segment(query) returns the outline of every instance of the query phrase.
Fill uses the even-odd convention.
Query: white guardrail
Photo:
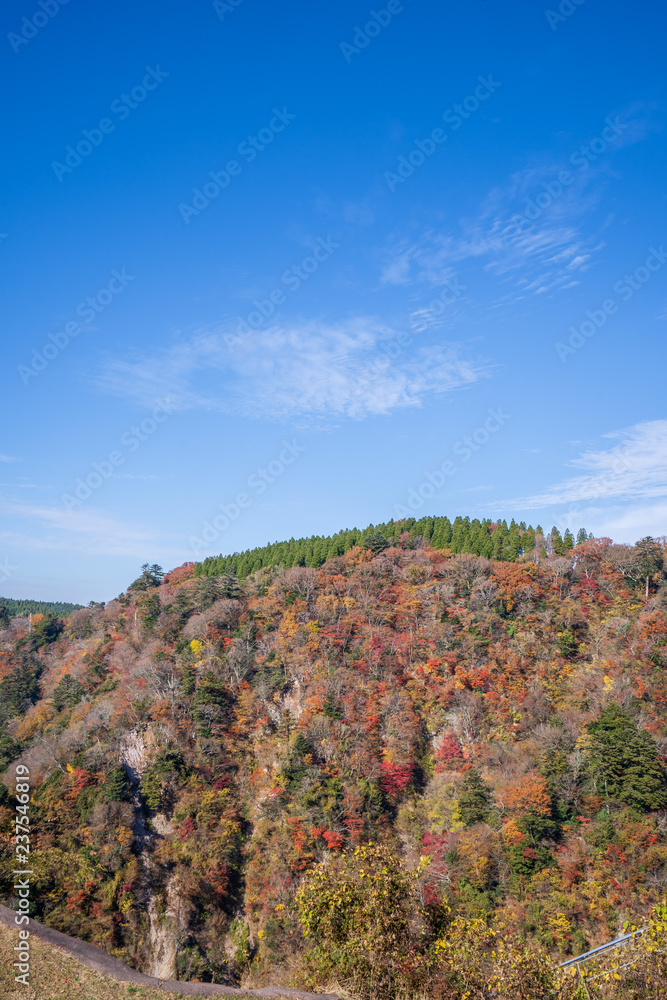
[[[562,963],[558,967],[564,969],[569,967],[576,966],[588,997],[590,997],[586,983],[610,975],[634,964],[636,959],[621,964],[589,976],[584,974],[582,967],[588,962],[601,957],[620,948],[626,948],[645,932],[647,928],[640,928],[629,933]],[[550,996],[556,995],[559,991],[554,991]]]

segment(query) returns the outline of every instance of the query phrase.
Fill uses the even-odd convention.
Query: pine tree
[[[142,565],[142,575],[134,581],[128,589],[144,591],[154,587],[159,586],[164,575],[162,567],[157,564],[150,564],[146,563]]]
[[[47,612],[39,622],[34,627],[32,633],[32,637],[35,648],[40,648],[56,641],[64,630],[64,625],[61,619],[53,613]]]
[[[367,535],[363,542],[364,547],[369,549],[376,556],[389,546],[389,544],[383,535],[378,531],[373,531]]]
[[[641,577],[645,579],[645,596],[648,597],[649,593],[649,583],[652,577],[658,573],[663,567],[664,559],[662,550],[659,544],[650,536],[646,536],[636,543],[635,548],[637,555],[638,567]]]
[[[518,525],[512,520],[509,530],[506,544],[504,548],[504,553],[506,561],[516,561],[521,551],[522,546],[521,537]]]
[[[467,772],[463,780],[458,801],[458,809],[463,823],[467,827],[483,821],[488,817],[492,798],[491,789],[483,780],[479,772],[473,768]]]
[[[57,712],[61,712],[63,709],[73,707],[80,702],[85,692],[84,688],[80,682],[74,678],[71,674],[66,673],[56,687],[53,693],[53,703]]]
[[[108,774],[104,786],[104,791],[106,798],[110,801],[122,802],[128,798],[128,782],[126,773],[123,767],[113,768]]]
[[[530,552],[534,549],[535,541],[535,530],[529,527],[521,537],[522,553],[526,554]]]
[[[616,799],[642,811],[652,811],[667,808],[667,774],[659,759],[656,743],[646,730],[638,728],[635,722],[619,705],[612,703],[603,710],[599,719],[587,726],[591,741],[588,750],[588,764],[591,779],[596,789],[608,799]]]
[[[560,556],[564,555],[565,553],[564,541],[559,531],[555,525],[551,531],[549,537],[550,546],[554,554]]]

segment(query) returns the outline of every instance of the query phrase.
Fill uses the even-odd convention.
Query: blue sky
[[[558,6],[478,0],[457,7],[428,0],[274,4],[266,0],[87,5],[74,0],[13,0],[2,12],[0,73],[6,95],[0,237],[5,289],[2,299],[4,440],[0,446],[0,594],[80,601],[112,599],[148,560],[172,568],[186,559],[398,517],[404,512],[504,517],[590,530],[623,541],[667,533],[667,416],[664,405],[664,340],[667,329],[667,202],[665,182],[665,10],[657,4],[565,0]]]

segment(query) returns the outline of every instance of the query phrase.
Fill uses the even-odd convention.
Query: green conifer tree
[[[483,780],[478,770],[473,768],[466,773],[463,780],[458,800],[458,808],[462,821],[466,827],[471,826],[488,818],[492,799],[491,789]]]
[[[646,730],[638,728],[635,722],[618,704],[612,703],[603,710],[598,720],[591,723],[587,726],[591,739],[587,754],[590,779],[598,793],[604,795],[606,799],[618,800],[643,811],[652,811],[667,808],[667,774],[659,759],[655,741]]]

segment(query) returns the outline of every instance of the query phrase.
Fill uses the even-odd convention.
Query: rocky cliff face
[[[153,729],[147,727],[143,731],[136,728],[123,735],[119,757],[120,764],[127,774],[130,798],[134,812],[133,834],[134,838],[133,849],[139,861],[141,876],[141,885],[137,889],[136,895],[145,907],[148,916],[149,926],[145,973],[159,979],[175,979],[178,935],[173,883],[171,879],[166,879],[165,890],[167,904],[163,912],[159,912],[155,891],[157,868],[153,855],[157,838],[169,831],[169,825],[159,813],[155,815],[149,829],[145,807],[140,790],[142,777],[150,763],[156,759],[158,748]]]

